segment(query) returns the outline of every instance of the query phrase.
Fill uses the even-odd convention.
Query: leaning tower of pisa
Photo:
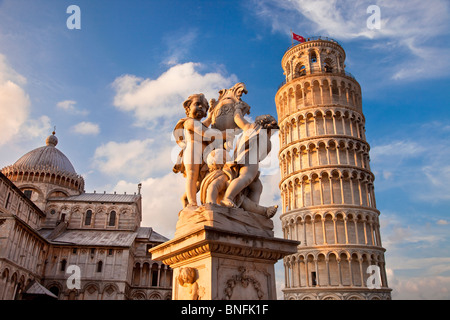
[[[374,176],[369,167],[369,146],[365,138],[365,120],[362,110],[361,87],[353,76],[345,71],[345,51],[336,41],[326,38],[316,37],[290,47],[282,57],[282,66],[286,79],[277,92],[275,98],[280,129],[280,147],[279,158],[281,174],[280,188],[283,206],[281,217],[284,238],[300,241],[298,252],[284,258],[285,274],[284,299],[391,299],[385,268],[384,248],[381,243],[379,216],[380,212],[376,209],[374,190]]]

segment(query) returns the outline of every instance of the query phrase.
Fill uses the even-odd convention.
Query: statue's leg
[[[249,192],[247,195],[247,197],[251,200],[256,203],[259,203],[260,201],[261,194],[263,190],[263,186],[262,183],[258,177],[257,179],[253,180],[249,186],[246,188],[250,191]]]
[[[221,199],[219,199],[219,195],[226,187],[228,179],[227,176],[223,175],[218,178],[208,186],[207,191],[206,199],[206,203],[210,203],[219,204]]]
[[[243,202],[241,206],[244,210],[266,216],[266,207],[264,207],[254,202],[250,199],[248,197],[244,197],[244,198]]]
[[[186,170],[186,194],[189,207],[190,206],[197,206],[197,200],[196,196],[197,192],[197,183],[200,167],[200,165],[196,164],[185,164]]]
[[[244,210],[262,215],[268,218],[271,218],[276,214],[278,206],[272,206],[268,207],[262,206],[257,203],[254,202],[250,199],[246,197],[245,196],[243,202],[241,206]]]
[[[188,204],[187,196],[186,191],[181,198],[182,204],[184,209]]]
[[[258,164],[252,164],[241,167],[239,175],[236,179],[232,180],[226,191],[224,198],[222,202],[225,206],[235,206],[233,199],[246,187],[253,181],[259,172],[259,168]]]

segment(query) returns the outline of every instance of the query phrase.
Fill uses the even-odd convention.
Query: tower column
[[[334,243],[336,244],[338,243],[337,234],[336,222],[337,220],[335,216],[333,219],[334,236]]]
[[[325,217],[322,217],[322,224],[323,240],[323,244],[326,245],[327,243],[326,235],[325,222]]]
[[[343,286],[342,281],[342,274],[340,261],[341,261],[340,257],[338,258],[337,259],[338,271],[339,287],[342,287]]]
[[[363,259],[359,259],[360,273],[361,281],[361,285],[362,287],[366,287],[366,283],[364,282],[364,278],[363,263]]]
[[[351,260],[352,262],[352,258],[351,256],[348,260],[349,267],[350,279],[350,286],[352,287],[354,286],[353,273],[352,269],[352,265]]]
[[[327,257],[325,260],[326,264],[327,280],[327,286],[330,286],[331,284],[330,274],[329,265],[329,260]]]

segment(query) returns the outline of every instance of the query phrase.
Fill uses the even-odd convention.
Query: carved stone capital
[[[207,226],[202,227],[185,236],[174,239],[151,249],[152,259],[161,261],[165,264],[170,266],[195,257],[206,254],[215,255],[234,256],[262,260],[277,261],[287,255],[295,253],[299,242],[295,241],[276,238],[263,237],[231,232]]]

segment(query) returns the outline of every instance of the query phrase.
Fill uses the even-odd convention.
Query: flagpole
[[[293,39],[293,33],[291,28],[290,30],[291,34],[291,38],[292,46],[294,44]]]

